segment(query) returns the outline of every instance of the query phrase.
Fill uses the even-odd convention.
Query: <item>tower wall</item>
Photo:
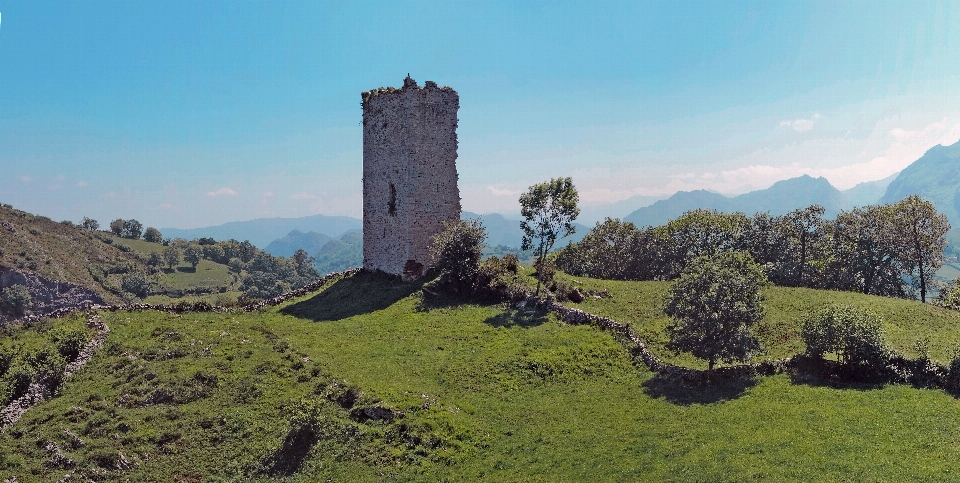
[[[402,276],[403,280],[413,280],[420,277],[431,264],[429,249],[435,235],[442,230],[444,222],[459,219],[461,209],[456,166],[459,95],[450,87],[440,87],[428,80],[421,89],[408,75],[401,89],[383,88],[363,93],[363,268]]]

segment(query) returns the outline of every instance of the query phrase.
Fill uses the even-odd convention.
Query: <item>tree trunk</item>
[[[715,363],[715,358],[711,357],[709,361],[708,367],[708,371],[712,373]]]
[[[805,264],[805,258],[806,252],[805,248],[806,240],[806,232],[802,232],[800,237],[801,247],[800,268],[799,270],[797,286],[802,288],[803,284],[802,282]]]
[[[919,237],[920,238],[916,225],[916,221],[914,220],[912,227],[914,242],[916,253],[916,262],[918,267],[920,279],[921,299],[922,303],[925,303],[925,295],[926,291],[925,282],[925,276],[923,266],[923,259],[922,250]]]

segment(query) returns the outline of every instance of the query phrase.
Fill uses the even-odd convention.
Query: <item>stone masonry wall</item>
[[[459,97],[456,91],[428,80],[422,88],[408,76],[401,89],[383,88],[363,93],[363,268],[398,275],[409,281],[420,277],[431,264],[429,248],[434,236],[441,231],[444,222],[459,219],[461,208],[456,167]]]

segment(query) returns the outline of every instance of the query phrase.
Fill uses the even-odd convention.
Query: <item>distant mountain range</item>
[[[732,198],[716,193],[703,190],[678,192],[666,200],[660,200],[649,206],[641,208],[626,216],[623,220],[632,222],[638,226],[658,226],[678,217],[687,211],[695,209],[713,209],[724,212],[741,212],[750,215],[760,212],[769,212],[774,216],[782,215],[796,209],[818,204],[825,206],[825,217],[832,218],[840,211],[857,206],[863,206],[877,203],[896,176],[894,175],[881,180],[861,183],[845,191],[838,190],[824,178],[815,178],[805,175],[799,177],[777,182],[769,188],[746,193]]]
[[[362,221],[356,218],[340,216],[313,215],[299,218],[265,218],[236,222],[231,222],[216,226],[191,229],[161,228],[163,237],[192,239],[204,237],[212,238],[218,241],[229,239],[234,239],[239,241],[248,240],[257,247],[264,248],[273,241],[285,236],[294,230],[322,233],[332,238],[338,238],[350,230],[362,230]]]
[[[927,151],[923,156],[903,170],[889,186],[880,200],[881,203],[890,203],[898,201],[912,194],[916,194],[933,203],[939,212],[947,215],[952,227],[946,238],[953,244],[960,244],[960,142],[947,146],[938,145]]]
[[[833,218],[839,211],[872,204],[893,202],[915,193],[933,202],[940,212],[946,214],[954,227],[948,235],[951,243],[960,244],[960,142],[950,146],[935,146],[901,172],[881,180],[862,183],[843,191],[838,190],[825,179],[803,176],[777,182],[769,188],[731,197],[703,190],[679,192],[634,211],[622,218],[639,226],[655,226],[663,224],[689,210],[704,208],[727,212],[741,212],[751,215],[758,212],[767,212],[775,216],[814,204],[824,205],[827,218]],[[274,255],[289,256],[300,247],[315,256],[333,241],[346,243],[342,238],[347,232],[362,230],[362,220],[353,217],[316,215],[300,218],[271,218],[229,223],[212,227],[185,230],[169,228],[161,229],[164,236],[170,237],[250,240],[255,245]],[[479,214],[463,211],[463,219],[480,219],[487,230],[489,247],[501,245],[516,248],[521,245],[522,233],[519,220],[506,218],[500,214]],[[578,241],[590,230],[589,226],[577,224],[577,234],[558,241],[558,246]],[[630,203],[640,203],[651,200],[636,197],[617,206],[621,210]],[[601,214],[595,206],[585,220],[602,219]]]

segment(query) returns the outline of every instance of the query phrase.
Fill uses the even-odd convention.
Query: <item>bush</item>
[[[25,364],[21,364],[12,367],[5,379],[9,387],[9,391],[7,395],[7,401],[3,401],[5,405],[12,400],[22,396],[26,393],[29,387],[37,379],[37,371],[30,366]]]
[[[32,297],[28,289],[24,285],[16,284],[3,289],[0,293],[0,306],[5,312],[17,317],[25,315],[26,311],[33,307]]]
[[[547,284],[553,280],[557,270],[556,264],[553,258],[548,256],[534,262],[535,273],[536,277],[544,283]]]
[[[144,274],[140,272],[132,272],[124,275],[121,280],[121,287],[124,292],[130,293],[142,299],[146,297],[149,293],[149,282]]]
[[[479,220],[458,220],[444,223],[444,230],[435,237],[431,249],[434,265],[440,272],[439,286],[451,291],[468,293],[473,291],[480,268],[482,257],[481,251],[487,237],[486,231]]]
[[[3,377],[9,370],[17,353],[16,349],[12,347],[8,347],[0,346],[0,377]]]
[[[46,347],[27,354],[24,359],[35,372],[37,381],[44,381],[52,388],[58,388],[63,379],[65,370],[67,363],[65,359],[51,348]]]
[[[801,337],[806,345],[806,354],[821,360],[827,352],[836,354],[840,363],[849,366],[868,366],[878,368],[886,362],[889,357],[889,352],[884,345],[882,339],[881,318],[875,314],[847,305],[830,305],[806,317],[801,324]]]
[[[70,329],[58,328],[51,333],[51,340],[55,345],[59,353],[68,361],[74,361],[79,355],[90,339],[88,332],[82,328]]]

